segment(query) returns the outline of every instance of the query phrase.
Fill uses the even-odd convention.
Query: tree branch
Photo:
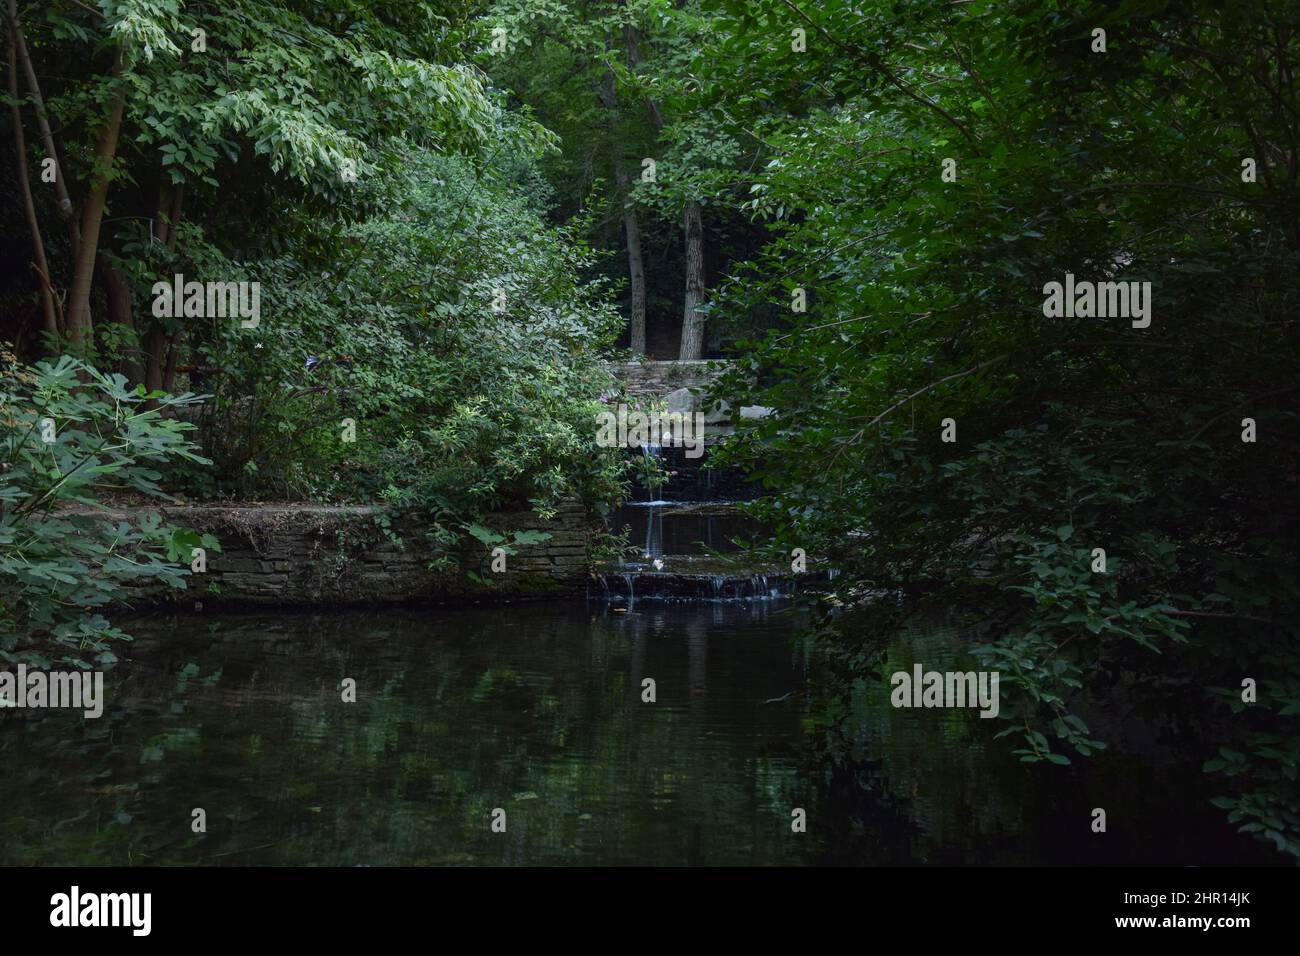
[[[827,31],[790,0],[781,0],[784,4],[817,30],[823,37],[858,61],[879,72],[896,88],[905,95],[937,113],[961,133],[973,145],[978,145],[978,137],[965,125],[934,101],[908,87],[886,66],[878,55],[874,54],[863,55],[858,49],[841,41]]]

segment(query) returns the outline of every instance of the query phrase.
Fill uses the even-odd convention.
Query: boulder
[[[698,400],[689,388],[682,387],[668,393],[663,398],[669,413],[692,414],[697,408]]]

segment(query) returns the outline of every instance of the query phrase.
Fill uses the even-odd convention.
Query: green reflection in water
[[[885,683],[859,683],[845,727],[848,752],[818,757],[827,703],[811,690],[813,667],[794,639],[802,618],[769,605],[638,606],[627,614],[578,604],[306,614],[204,614],[133,621],[132,659],[108,676],[106,716],[96,721],[62,711],[0,725],[1,864],[304,864],[347,865],[963,863],[984,862],[1206,862],[1207,847],[1226,858],[1251,845],[1217,829],[1215,813],[1196,815],[1187,835],[1160,824],[1170,765],[1120,756],[1082,770],[1046,775],[1017,765],[974,712],[893,710]],[[902,635],[888,651],[888,667],[967,665],[953,632],[932,628]],[[1100,791],[1119,827],[1146,826],[1146,841],[1110,839],[1100,856],[1085,824]],[[808,809],[808,833],[791,833],[793,807]],[[357,703],[342,703],[339,687],[345,677],[357,681]],[[191,810],[206,810],[207,834],[190,832]],[[657,703],[641,702],[641,681],[657,681]],[[490,831],[491,812],[506,810],[507,832]]]
[[[65,713],[8,723],[0,737],[6,767],[0,860],[6,864],[137,863],[341,864],[799,863],[812,846],[789,831],[789,808],[796,805],[802,737],[798,713],[763,702],[793,689],[792,622],[764,608],[648,609],[620,615],[580,606],[536,606],[304,616],[197,616],[137,622],[131,661],[108,678],[109,709],[99,721]],[[342,703],[339,683],[346,676],[357,681],[357,703]],[[207,811],[208,833],[190,833],[191,809]],[[657,681],[657,703],[641,703],[641,678]],[[507,833],[490,832],[491,810],[506,809]]]
[[[920,663],[925,671],[979,671],[956,627],[930,622],[905,629],[879,651],[878,680],[855,680],[847,691],[848,707],[826,703],[817,723],[825,728],[846,713],[815,764],[823,771],[820,808],[825,828],[823,862],[896,864],[1199,865],[1222,864],[1285,865],[1283,856],[1237,833],[1211,803],[1213,783],[1199,773],[1201,744],[1184,733],[1185,721],[1136,720],[1120,714],[1130,708],[1117,690],[1107,701],[1085,701],[1079,706],[1093,730],[1109,742],[1108,749],[1068,767],[1020,763],[1003,740],[995,738],[1008,724],[978,717],[978,708],[895,708],[890,704],[891,675]],[[1106,810],[1107,832],[1092,832],[1094,807]],[[1016,693],[1004,683],[1001,693]]]

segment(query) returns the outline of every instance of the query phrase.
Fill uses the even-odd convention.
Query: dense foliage
[[[429,563],[444,564],[490,510],[521,505],[545,514],[563,497],[604,508],[624,488],[613,453],[596,448],[591,423],[598,395],[611,384],[599,351],[619,330],[580,220],[563,227],[546,222],[552,194],[536,165],[557,140],[521,110],[510,110],[471,60],[480,28],[458,4],[383,2],[180,4],[170,0],[107,0],[95,6],[69,1],[10,7],[10,143],[21,162],[18,196],[6,194],[6,232],[26,237],[21,268],[6,273],[3,340],[14,342],[23,360],[60,352],[85,364],[59,367],[70,401],[82,401],[77,380],[137,406],[142,421],[192,421],[202,454],[154,454],[131,442],[119,448],[118,467],[157,469],[157,488],[189,497],[379,502],[425,519]],[[94,607],[111,598],[122,574],[92,576],[97,598],[67,602],[48,580],[40,610],[28,553],[19,550],[2,571],[25,596],[5,611],[14,620],[62,614],[71,605]],[[257,284],[257,316],[160,307],[156,282]],[[5,521],[28,521],[40,489],[15,486],[3,505]],[[88,441],[95,422],[77,416],[59,424],[69,449]],[[80,576],[73,552],[45,555],[51,581]],[[40,459],[47,452],[26,433],[8,436],[13,453]],[[108,623],[83,613],[80,626],[101,633]],[[16,398],[15,422],[38,414]],[[161,398],[187,388],[202,400]],[[52,482],[64,474],[62,459],[48,466]],[[132,531],[152,543],[158,528]],[[45,512],[37,530],[57,527]]]
[[[1101,747],[1075,707],[1083,692],[1124,688],[1145,707],[1170,702],[1230,732],[1208,756],[1206,771],[1225,774],[1223,805],[1235,820],[1292,854],[1300,854],[1300,659],[1297,655],[1297,323],[1300,259],[1295,8],[1281,3],[1239,3],[1225,16],[1213,4],[1077,5],[1067,13],[1052,2],[795,5],[738,1],[719,4],[727,39],[700,54],[715,99],[772,147],[747,203],[774,238],[725,291],[720,313],[791,301],[804,288],[809,308],[756,345],[727,387],[780,413],[751,430],[732,456],[755,467],[773,494],[767,507],[785,542],[846,568],[857,587],[922,594],[979,627],[985,664],[1001,671],[1009,700],[1001,712],[1024,760],[1063,762]],[[1046,285],[1070,274],[1081,280],[1151,282],[1150,327],[1128,317],[1046,317]],[[850,661],[867,668],[875,630],[854,616],[854,625],[830,624]],[[783,41],[798,26],[807,32],[806,53]],[[1245,678],[1258,682],[1258,702],[1243,703]],[[880,613],[865,620],[890,629],[896,615]],[[1106,50],[1094,52],[1096,27],[1106,30]]]
[[[1206,743],[1204,770],[1223,782],[1219,803],[1242,829],[1300,857],[1300,635],[1297,303],[1300,299],[1300,104],[1295,80],[1300,14],[1285,0],[1108,2],[821,0],[496,0],[478,5],[377,0],[234,0],[219,7],[159,0],[11,4],[10,152],[19,157],[19,195],[3,197],[6,232],[31,237],[0,295],[21,358],[73,355],[35,368],[9,361],[4,386],[7,429],[53,415],[61,437],[52,449],[12,431],[0,498],[6,619],[68,646],[113,635],[96,611],[130,576],[174,577],[184,535],[155,526],[119,531],[135,563],[95,531],[75,553],[57,555],[59,496],[89,504],[97,493],[67,476],[106,472],[144,493],[384,502],[431,518],[434,562],[495,508],[526,503],[544,513],[564,497],[604,506],[623,493],[617,460],[593,444],[596,400],[611,383],[602,363],[625,327],[632,353],[693,356],[741,340],[718,397],[777,411],[742,428],[720,459],[747,469],[770,495],[755,507],[776,529],[775,552],[797,548],[842,571],[836,600],[855,609],[821,621],[847,682],[879,677],[879,647],[904,616],[938,607],[967,624],[981,660],[1002,674],[1004,735],[1016,755],[1049,771],[1107,746],[1086,715],[1096,698],[1176,713]],[[173,276],[261,283],[261,322],[156,315],[152,284]],[[1050,283],[1125,283],[1130,310],[1082,316],[1048,307]],[[103,423],[129,432],[99,460]],[[198,452],[183,441],[178,416],[195,420]]]
[[[463,160],[428,156],[411,163],[382,212],[339,231],[311,263],[289,254],[259,262],[264,281],[263,321],[256,337],[226,322],[204,330],[197,350],[206,388],[214,392],[203,419],[223,490],[329,500],[383,500],[397,506],[424,509],[461,526],[494,506],[529,504],[545,509],[564,496],[604,502],[618,493],[612,457],[595,453],[591,428],[597,395],[610,379],[597,360],[597,345],[617,332],[618,319],[603,302],[600,287],[575,278],[590,258],[572,228],[548,228],[540,221],[542,187],[524,165],[502,163],[479,173]]]
[[[184,587],[194,548],[219,550],[219,544],[208,536],[165,525],[156,513],[134,522],[102,513],[101,499],[115,492],[130,492],[156,498],[167,498],[158,483],[160,465],[182,459],[205,465],[186,433],[194,427],[169,416],[167,412],[194,404],[194,396],[150,396],[130,388],[122,376],[101,373],[68,356],[27,369],[5,352],[0,369],[0,660],[48,667],[58,662],[80,667],[111,664],[117,659],[109,642],[128,638],[100,612],[111,603],[120,603],[130,586]]]

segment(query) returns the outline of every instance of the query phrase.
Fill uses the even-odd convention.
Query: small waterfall
[[[663,516],[659,505],[651,504],[648,508],[646,531],[643,553],[649,560],[663,556]]]
[[[660,602],[751,603],[757,607],[794,594],[794,581],[779,570],[761,565],[746,568],[727,561],[728,569],[719,569],[712,551],[736,551],[735,538],[753,539],[748,521],[734,505],[751,496],[751,490],[730,475],[704,467],[704,460],[685,457],[685,448],[648,442],[628,451],[645,476],[663,475],[663,483],[638,482],[647,495],[625,505],[630,512],[612,519],[617,527],[625,516],[633,530],[629,540],[642,544],[639,553],[593,575],[599,583],[599,594],[593,583],[588,596],[630,611],[639,597],[643,606]]]

